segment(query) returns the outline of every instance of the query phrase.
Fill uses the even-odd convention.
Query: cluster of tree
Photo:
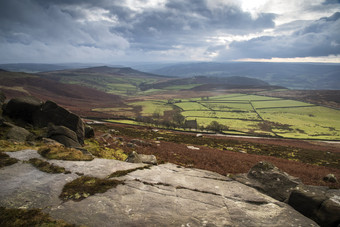
[[[215,121],[213,121],[207,126],[206,127],[202,126],[198,126],[194,127],[187,124],[187,121],[186,121],[184,116],[179,112],[175,112],[172,117],[172,120],[170,120],[162,119],[159,114],[154,113],[153,116],[137,116],[136,121],[154,125],[158,126],[162,126],[167,128],[169,129],[182,128],[184,129],[189,128],[193,128],[203,130],[211,131],[219,133],[228,130],[228,127]]]

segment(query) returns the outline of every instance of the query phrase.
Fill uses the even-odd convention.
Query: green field
[[[240,134],[270,136],[276,136],[286,138],[315,139],[328,140],[340,140],[340,111],[307,103],[293,100],[253,95],[241,94],[232,94],[226,95],[215,96],[203,99],[199,98],[187,99],[183,99],[179,102],[168,104],[167,100],[157,100],[137,102],[128,104],[132,107],[138,106],[141,108],[140,115],[145,116],[151,116],[156,113],[163,117],[164,111],[173,110],[175,106],[185,118],[185,120],[196,120],[199,126],[207,127],[213,120],[228,127],[225,132],[228,133],[232,132]]]
[[[155,100],[151,101],[142,101],[138,102],[130,103],[130,105],[135,106],[140,106],[142,107],[141,114],[143,116],[151,116],[155,114],[162,116],[164,115],[164,111],[168,111],[173,110],[173,106],[172,104],[168,104],[167,101],[158,100]]]

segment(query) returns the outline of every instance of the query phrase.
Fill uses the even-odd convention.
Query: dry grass
[[[36,149],[38,145],[39,144],[35,145],[29,144],[25,142],[13,142],[6,140],[0,140],[0,152],[13,152],[28,149]]]
[[[38,149],[38,153],[44,157],[50,159],[66,160],[73,161],[90,161],[94,158],[90,155],[85,155],[79,150],[73,148],[69,148],[60,146],[44,146]]]
[[[78,178],[71,182],[67,183],[64,187],[60,196],[59,195],[60,199],[65,200],[63,201],[70,200],[79,201],[97,193],[103,193],[112,188],[115,187],[120,184],[124,184],[124,182],[116,180],[108,179],[103,179],[92,177],[87,176],[83,176],[83,177]]]
[[[49,163],[40,159],[34,158],[27,161],[30,163],[41,171],[49,173],[57,174],[59,173],[63,173],[67,174],[72,172],[69,171],[66,171],[65,168],[52,164]]]
[[[0,168],[14,164],[18,162],[18,160],[14,158],[12,158],[8,155],[2,152],[0,152]]]
[[[38,226],[61,227],[73,227],[77,225],[72,225],[65,222],[61,220],[55,220],[53,219],[47,214],[42,213],[40,209],[13,209],[8,208],[0,207],[0,226],[4,226],[2,227],[9,226],[28,226],[26,227],[34,226]]]

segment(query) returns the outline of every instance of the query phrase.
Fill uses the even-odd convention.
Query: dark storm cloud
[[[336,34],[339,29],[339,15],[321,19],[312,23],[303,21],[297,21],[275,28],[276,14],[257,12],[255,16],[242,10],[240,4],[236,1],[202,0],[169,0],[158,5],[154,4],[149,8],[149,0],[141,0],[130,5],[131,1],[105,0],[0,0],[0,51],[7,54],[0,55],[0,62],[27,61],[112,61],[119,59],[129,60],[147,56],[152,59],[172,53],[176,60],[176,55],[194,58],[198,55],[214,56],[220,52],[220,59],[233,59],[241,57],[257,57],[300,56],[334,53],[338,53],[339,39]],[[246,36],[250,34],[259,33],[268,28],[275,29],[276,33],[296,31],[288,36],[262,37],[242,42],[231,42],[229,51],[219,51],[225,48],[226,44],[220,42],[219,37],[223,37]],[[323,3],[330,7],[339,1],[328,0]]]
[[[327,0],[322,4],[340,4],[340,0]]]
[[[233,34],[245,34],[274,26],[275,14],[260,14],[257,19],[252,19],[250,14],[242,11],[238,6],[222,4],[214,8],[209,7],[206,1],[200,0],[177,1],[171,0],[164,7],[154,8],[149,8],[137,11],[123,5],[125,1],[93,0],[14,0],[1,0],[0,5],[0,24],[1,46],[15,43],[26,45],[39,42],[53,49],[60,45],[83,46],[107,49],[113,48],[123,49],[130,45],[134,48],[145,51],[154,50],[169,50],[175,45],[188,45],[193,47],[202,45],[206,37],[222,32],[227,32]],[[106,16],[116,18],[117,22],[110,25],[88,21],[88,13],[100,9],[108,11]]]
[[[172,0],[167,3],[164,8],[148,10],[138,13],[133,17],[128,18],[126,13],[119,12],[115,8],[111,12],[117,15],[123,26],[119,26],[113,29],[127,37],[136,48],[141,48],[145,50],[168,49],[173,45],[187,45],[194,46],[202,44],[203,40],[218,33],[227,32],[233,34],[247,34],[256,31],[261,31],[262,29],[274,27],[273,19],[275,18],[275,14],[260,14],[257,19],[252,19],[251,15],[242,11],[235,5],[223,5],[210,9],[206,1],[200,0],[176,1]]]
[[[231,43],[228,50],[222,52],[219,58],[223,59],[240,58],[265,58],[278,57],[282,58],[291,57],[306,57],[336,55],[340,54],[340,38],[339,34],[340,28],[340,13],[338,12],[329,17],[322,18],[313,22],[290,35],[274,36],[265,36],[241,42],[235,42]]]

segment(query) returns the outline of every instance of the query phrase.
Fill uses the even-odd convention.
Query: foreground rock
[[[22,97],[11,99],[8,103],[4,105],[3,110],[3,114],[11,118],[20,122],[20,124],[24,123],[32,125],[36,128],[41,128],[46,127],[51,124],[58,126],[62,126],[67,128],[73,131],[76,135],[76,141],[78,147],[84,144],[85,132],[85,125],[80,117],[70,112],[64,108],[51,101],[42,102],[37,98],[27,96],[29,97]],[[94,135],[94,129],[88,128],[87,132],[87,136],[90,137]],[[63,145],[70,146],[68,142]],[[71,146],[75,146],[73,143]],[[58,141],[62,143],[64,142]]]
[[[49,124],[47,137],[52,139],[66,146],[67,147],[72,147],[76,148],[81,147],[80,143],[78,141],[76,133],[68,128],[63,126],[58,126],[50,125]]]
[[[76,115],[61,107],[55,103],[51,101],[47,101],[41,106],[40,110],[35,113],[33,121],[34,121],[34,125],[40,127],[44,127],[51,123],[55,125],[62,126],[64,126],[70,129],[76,133],[79,144],[83,144],[84,142],[85,128],[85,124],[84,123],[79,116]]]
[[[3,114],[9,116],[10,118],[23,120],[31,124],[33,123],[33,117],[35,113],[39,110],[42,104],[40,100],[36,98],[31,96],[26,96],[28,97],[20,97],[11,99],[4,107],[3,110]]]
[[[15,126],[13,125],[8,131],[7,136],[6,134],[7,139],[19,142],[23,142],[28,140],[33,137],[31,133],[27,130],[21,127]]]
[[[235,176],[236,180],[242,183],[257,189],[262,192],[280,201],[286,201],[289,197],[292,190],[302,182],[297,178],[293,177],[282,171],[270,163],[264,161],[258,163],[251,168],[247,174],[240,174]]]
[[[340,225],[340,190],[333,190],[326,187],[320,187],[304,185],[299,179],[291,176],[280,170],[269,162],[260,162],[251,168],[248,174],[239,174],[234,177],[237,181],[257,189],[262,192],[280,201],[284,201],[286,202],[302,214],[312,219],[322,226],[336,226]]]
[[[295,209],[306,216],[312,219],[322,226],[340,226],[340,194],[339,190],[328,190],[324,188],[320,187],[316,187],[304,186],[293,190],[289,198],[288,203],[290,205]]]
[[[41,172],[30,165],[25,163],[19,163],[0,169],[0,206],[30,208],[41,208],[54,218],[63,219],[70,223],[81,224],[89,226],[317,226],[313,221],[305,217],[287,205],[261,193],[254,189],[231,179],[212,172],[195,169],[187,169],[171,164],[153,166],[148,169],[136,170],[118,178],[118,179],[125,182],[101,194],[96,194],[78,202],[71,201],[63,202],[58,198],[64,184],[77,178],[79,174],[91,175],[103,178],[118,170],[134,169],[145,165],[101,159],[96,159],[88,162],[62,161],[47,161],[63,167],[72,174],[50,174]],[[7,153],[12,157],[22,160],[27,160],[34,157],[39,157],[38,152],[31,150]]]

